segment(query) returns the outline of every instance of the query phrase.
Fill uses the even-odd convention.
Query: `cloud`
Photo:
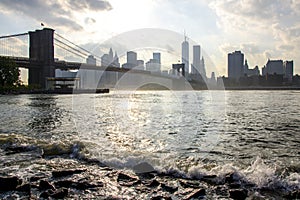
[[[30,17],[34,19],[39,22],[43,22],[50,26],[70,29],[72,30],[79,31],[83,30],[83,26],[78,23],[74,17],[75,12],[79,12],[100,11],[111,10],[112,8],[111,4],[107,1],[95,0],[71,0],[52,2],[54,1],[34,0],[27,1],[11,0],[0,0],[0,10],[4,12],[9,12],[13,14],[22,14]]]
[[[85,18],[84,22],[86,23],[84,24],[90,25],[96,23],[96,20],[93,18],[87,17],[88,18]]]

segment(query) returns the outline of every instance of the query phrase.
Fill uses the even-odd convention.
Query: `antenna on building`
[[[187,38],[185,28],[184,31],[184,41],[187,41]]]

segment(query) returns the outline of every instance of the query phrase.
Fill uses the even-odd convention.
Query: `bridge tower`
[[[49,28],[45,28],[43,29],[29,32],[29,59],[30,63],[29,74],[29,79],[28,81],[30,85],[32,84],[42,86],[40,87],[44,89],[46,86],[46,77],[55,77],[54,56],[54,30]]]

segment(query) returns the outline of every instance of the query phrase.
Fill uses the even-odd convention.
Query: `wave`
[[[85,147],[91,148],[91,144],[78,141],[60,142],[49,142],[35,139],[15,134],[0,134],[0,146],[3,151],[12,156],[14,153],[27,152],[33,152],[43,157],[58,157],[62,156],[83,161],[88,164],[95,163],[117,169],[124,169],[134,171],[134,168],[141,163],[147,163],[147,165],[153,167],[156,173],[160,175],[186,179],[199,180],[203,181],[209,184],[218,185],[223,184],[234,183],[239,185],[239,187],[246,188],[257,191],[263,190],[287,192],[291,191],[300,190],[300,166],[296,166],[282,167],[282,165],[268,164],[268,162],[260,157],[256,157],[248,167],[243,168],[236,166],[232,163],[222,164],[224,165],[213,163],[204,163],[200,161],[192,164],[184,170],[174,166],[174,160],[169,160],[166,158],[160,158],[152,159],[144,155],[133,155],[123,156],[122,158],[112,157],[105,157],[93,154]]]

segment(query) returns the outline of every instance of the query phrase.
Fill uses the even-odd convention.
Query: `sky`
[[[101,54],[101,44],[127,33],[143,34],[139,30],[164,30],[181,35],[183,40],[183,32],[185,31],[191,43],[200,44],[206,60],[210,60],[213,64],[218,75],[227,75],[227,54],[236,50],[240,50],[244,53],[250,69],[258,65],[260,69],[265,65],[268,59],[294,60],[294,73],[300,74],[300,25],[300,0],[294,0],[166,0],[109,0],[105,1],[99,0],[59,0],[55,1],[33,0],[0,0],[0,36],[25,32],[41,28],[41,21],[47,27],[53,28],[56,32],[75,43],[93,52]],[[174,46],[167,36],[161,40],[180,51],[180,45]],[[129,37],[127,42],[132,42],[135,38]],[[174,57],[176,63],[179,55]],[[213,69],[207,69],[208,73]]]

